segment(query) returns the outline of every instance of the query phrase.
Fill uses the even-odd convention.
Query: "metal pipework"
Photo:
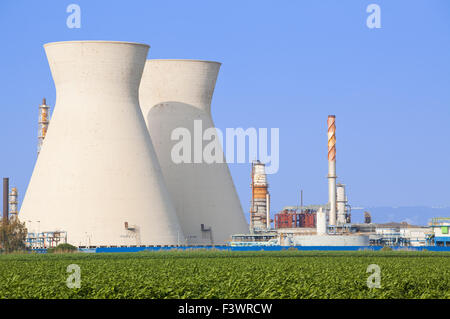
[[[266,195],[266,227],[268,231],[271,227],[269,226],[271,225],[270,218],[270,195],[268,192]]]
[[[335,122],[335,115],[329,115],[327,120],[328,128],[328,175],[329,197],[329,203],[330,207],[329,212],[329,225],[336,225],[336,171],[336,140],[335,133],[336,129]]]
[[[3,178],[3,222],[6,223],[8,222],[9,218],[9,194],[9,178]]]

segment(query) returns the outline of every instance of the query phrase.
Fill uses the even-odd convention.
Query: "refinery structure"
[[[281,211],[271,214],[269,179],[263,162],[254,159],[251,165],[251,198],[247,222],[226,161],[208,163],[194,158],[198,147],[194,143],[188,153],[192,155],[192,162],[173,159],[177,141],[176,131],[197,135],[196,120],[201,122],[201,137],[207,130],[214,133],[215,129],[211,114],[211,102],[220,67],[220,62],[197,60],[146,60],[149,45],[136,43],[107,41],[69,41],[49,43],[44,46],[56,88],[57,98],[50,118],[50,107],[44,99],[39,107],[37,160],[19,211],[19,190],[15,187],[10,189],[8,177],[3,179],[3,224],[18,219],[26,225],[28,231],[27,244],[30,249],[45,249],[65,242],[90,251],[125,251],[166,247],[216,247],[222,249],[280,249],[291,246],[299,248],[360,249],[385,246],[410,247],[450,247],[450,218],[434,218],[427,227],[373,224],[369,212],[365,212],[365,223],[353,223],[346,186],[336,172],[336,115],[329,115],[327,119],[328,165],[328,201],[312,205],[285,206]]]
[[[271,227],[270,218],[270,199],[268,188],[267,176],[265,172],[265,165],[257,160],[252,165],[252,203],[250,211],[250,234],[234,234],[231,246],[306,246],[310,247],[319,246],[362,247],[369,246],[370,242],[369,234],[363,232],[357,227],[351,224],[351,215],[345,191],[345,184],[337,183],[336,166],[336,115],[330,115],[327,120],[328,136],[328,203],[303,207],[302,199],[300,207],[286,207],[279,213],[275,214],[274,227]]]

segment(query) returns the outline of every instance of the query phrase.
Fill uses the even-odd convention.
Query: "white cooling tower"
[[[228,240],[232,234],[248,232],[248,227],[237,193],[230,174],[227,163],[207,163],[200,158],[202,149],[210,142],[196,143],[195,136],[202,138],[203,133],[210,127],[215,132],[210,110],[211,101],[220,66],[218,62],[192,60],[147,60],[140,88],[140,104],[170,193],[175,203],[182,229],[189,243],[194,244],[213,244],[223,243]],[[174,146],[180,142],[177,137],[172,141],[171,135],[175,128],[182,128],[190,135],[191,146],[188,151],[187,157],[191,162],[175,163],[171,154]],[[220,145],[220,154],[222,149]]]
[[[57,99],[50,125],[27,190],[19,216],[22,221],[39,222],[41,231],[67,231],[69,243],[80,246],[99,245],[168,245],[185,242],[177,219],[175,209],[169,195],[139,106],[138,95],[139,86],[149,46],[141,44],[122,42],[96,41],[70,41],[51,43],[44,45],[56,87]]]

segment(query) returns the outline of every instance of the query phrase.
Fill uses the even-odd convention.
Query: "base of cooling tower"
[[[79,248],[79,251],[85,253],[125,253],[171,251],[195,251],[199,250],[218,251],[238,251],[243,252],[248,251],[250,252],[261,251],[310,251],[379,251],[385,246],[278,246],[232,246],[225,245],[221,246],[182,246],[174,247],[170,246],[152,247],[101,247]],[[395,251],[446,251],[450,251],[450,247],[442,247],[430,246],[416,247],[394,246],[389,246]],[[46,253],[47,249],[33,249],[32,252],[39,253]]]

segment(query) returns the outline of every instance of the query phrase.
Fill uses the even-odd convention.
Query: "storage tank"
[[[345,189],[345,185],[340,183],[339,182],[336,186],[337,208],[337,223],[338,225],[342,225],[346,223],[346,218],[347,214],[346,207],[347,203],[347,199]]]
[[[71,41],[50,43],[44,45],[56,88],[56,101],[51,122],[35,166],[20,212],[21,220],[39,221],[41,231],[67,231],[68,242],[78,246],[123,245],[174,245],[184,242],[184,237],[162,175],[160,167],[139,106],[138,90],[149,46],[137,43],[104,41]]]
[[[323,235],[327,234],[327,227],[326,214],[322,208],[323,207],[320,207],[316,214],[316,221],[317,235]]]
[[[225,243],[232,234],[247,232],[248,228],[243,211],[220,144],[217,149],[221,162],[206,162],[202,157],[203,148],[210,142],[201,140],[205,132],[216,133],[211,114],[211,101],[220,66],[219,62],[194,60],[147,60],[140,88],[140,101],[146,124],[154,144],[169,191],[174,201],[181,225],[189,243],[194,244],[214,244]],[[183,140],[177,133],[184,133],[183,141],[188,143],[187,153],[183,153],[183,160],[174,159],[172,153]],[[211,134],[211,141],[217,138],[217,134]]]

